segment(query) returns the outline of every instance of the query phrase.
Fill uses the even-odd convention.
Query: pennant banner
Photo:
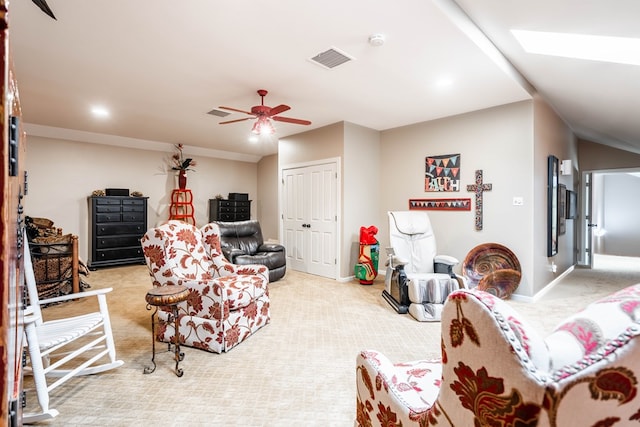
[[[435,199],[409,199],[409,210],[460,210],[469,211],[471,208],[471,198],[445,199],[433,198]]]

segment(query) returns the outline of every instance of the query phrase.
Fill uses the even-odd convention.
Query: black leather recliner
[[[247,220],[234,222],[214,221],[219,227],[220,232],[221,248],[224,255],[231,263],[240,265],[253,264],[258,264],[265,265],[269,270],[269,281],[273,282],[278,280],[284,276],[286,271],[286,255],[284,246],[276,243],[264,243],[260,223],[256,220]]]

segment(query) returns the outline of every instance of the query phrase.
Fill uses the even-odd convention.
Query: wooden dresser
[[[89,197],[90,241],[88,267],[93,270],[98,267],[120,265],[145,262],[140,242],[141,237],[147,230],[147,197],[111,196]]]
[[[250,219],[251,205],[251,200],[237,200],[215,199],[209,199],[209,221],[241,221]]]

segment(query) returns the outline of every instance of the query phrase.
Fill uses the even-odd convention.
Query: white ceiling
[[[640,1],[618,0],[614,4],[597,0],[506,2],[502,0],[386,0],[327,0],[320,2],[293,0],[184,0],[179,2],[166,0],[46,0],[58,19],[49,18],[30,0],[11,0],[9,7],[11,45],[24,119],[30,134],[153,148],[180,142],[192,150],[250,161],[277,151],[276,142],[249,143],[252,120],[222,126],[219,122],[247,117],[240,112],[221,118],[206,113],[222,105],[247,110],[261,102],[255,90],[268,89],[265,105],[288,104],[292,109],[281,115],[310,120],[310,127],[276,122],[279,138],[342,121],[382,130],[532,98],[532,92],[513,70],[489,56],[478,38],[472,20],[581,137],[640,153],[640,127],[636,116],[640,108],[640,67],[525,54],[508,31],[512,28],[534,30],[640,37]],[[328,71],[308,59],[330,48],[337,48],[355,59]],[[95,119],[88,110],[97,103],[112,110],[109,119]],[[387,38],[383,47],[369,46],[368,37],[378,32]],[[438,83],[447,78],[452,84],[442,87]],[[469,22],[459,6],[470,16]]]

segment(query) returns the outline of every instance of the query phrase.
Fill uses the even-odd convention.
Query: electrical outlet
[[[523,206],[524,203],[523,198],[524,197],[513,197],[513,205],[516,206]]]

